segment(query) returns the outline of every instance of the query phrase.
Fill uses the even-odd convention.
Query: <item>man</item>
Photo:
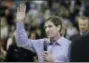
[[[79,16],[77,19],[78,23],[79,31],[80,32],[70,37],[70,40],[72,40],[72,42],[76,40],[76,39],[80,39],[80,35],[81,36],[87,33],[88,33],[89,24],[88,19],[88,17],[84,16]]]
[[[89,31],[88,33],[80,37],[80,39],[76,39],[78,40],[74,41],[76,43],[72,44],[70,52],[70,61],[73,62],[89,62]]]
[[[44,25],[45,30],[48,38],[34,40],[28,39],[28,38],[25,31],[23,22],[25,21],[23,21],[25,17],[25,10],[26,6],[23,4],[21,4],[17,11],[17,15],[16,18],[17,22],[16,27],[16,37],[17,43],[19,47],[23,47],[27,49],[31,50],[37,53],[39,62],[42,63],[44,60],[48,62],[68,62],[69,60],[69,56],[68,58],[69,52],[69,48],[71,43],[72,42],[68,40],[63,37],[60,36],[61,27],[62,27],[61,19],[57,17],[51,17],[47,19]],[[47,48],[47,50],[46,53],[43,49],[44,45],[43,46],[44,41],[47,45],[46,44]]]
[[[89,46],[89,44],[88,46],[89,42],[89,37],[88,39],[89,35],[89,21],[88,17],[82,16],[78,17],[79,31],[81,32],[75,35],[70,38],[71,39],[73,43],[71,44],[70,55],[70,61],[73,62],[89,62],[89,58],[88,60],[89,56],[89,50],[88,52]]]

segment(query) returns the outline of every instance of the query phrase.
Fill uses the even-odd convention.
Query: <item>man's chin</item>
[[[52,38],[52,36],[47,36],[48,38]]]

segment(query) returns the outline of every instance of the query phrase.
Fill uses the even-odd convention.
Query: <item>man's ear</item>
[[[57,27],[59,31],[61,30],[61,26],[59,24]]]

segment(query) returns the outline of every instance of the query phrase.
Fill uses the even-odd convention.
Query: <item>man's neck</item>
[[[54,37],[50,39],[50,41],[54,42],[58,40],[60,38],[60,34],[59,34]]]

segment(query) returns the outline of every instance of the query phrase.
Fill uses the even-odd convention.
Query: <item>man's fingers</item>
[[[48,54],[48,52],[47,51],[43,51],[44,54]]]
[[[48,57],[48,56],[47,52],[43,52],[42,56],[44,59],[44,61],[47,61]]]
[[[44,61],[48,61],[48,56],[43,56],[44,60]]]
[[[22,3],[22,4],[19,5],[19,7],[17,7],[17,12],[25,12],[26,10],[26,5]]]
[[[26,5],[24,3],[24,5],[23,8],[24,6],[23,10],[25,13],[26,9]]]
[[[47,63],[48,59],[49,58],[44,58],[44,62],[45,60]]]
[[[19,21],[23,21],[25,17],[26,5],[22,3],[17,7],[17,9],[16,20]]]
[[[17,7],[17,12],[19,12],[19,7]]]
[[[47,56],[49,54],[47,52],[43,52],[42,56]]]
[[[25,12],[26,10],[26,5],[22,3],[20,6],[20,11]]]

